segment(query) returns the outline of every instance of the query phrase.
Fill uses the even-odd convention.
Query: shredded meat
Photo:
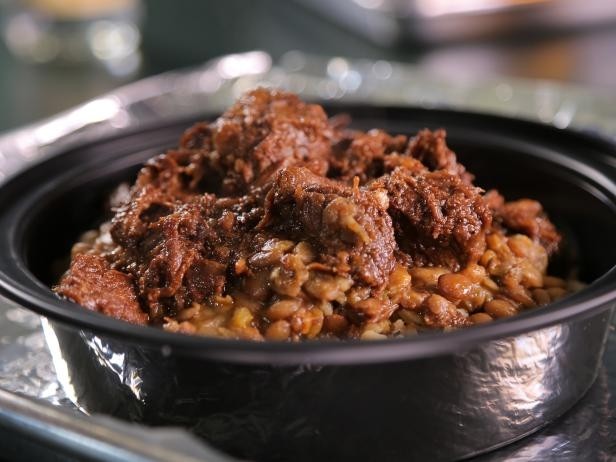
[[[357,176],[362,184],[371,179],[382,175],[385,170],[386,159],[395,154],[405,152],[407,141],[407,137],[400,135],[393,137],[381,130],[371,130],[366,133],[347,131],[343,136],[334,146],[333,153],[330,162],[330,176],[342,181],[350,182]]]
[[[275,234],[310,242],[333,273],[349,272],[368,285],[379,287],[386,282],[395,262],[393,255],[395,243],[391,219],[387,213],[387,203],[382,192],[350,187],[338,182],[322,178],[303,168],[294,167],[281,170],[276,179],[266,199],[265,214],[260,227],[271,229]]]
[[[454,152],[447,147],[446,140],[446,134],[445,130],[441,129],[434,131],[423,129],[409,143],[407,154],[423,163],[429,169],[433,171],[441,170],[451,174],[459,176],[465,183],[472,184],[473,175],[466,171],[465,167],[461,164],[457,162],[457,158]]]
[[[493,211],[496,222],[511,232],[518,232],[526,235],[538,242],[545,248],[549,255],[556,253],[562,239],[553,223],[549,220],[540,203],[534,200],[528,199],[523,199],[515,201],[505,202],[503,196],[493,190],[486,193],[486,202]]]
[[[160,325],[168,331],[256,340],[297,340],[320,337],[376,339],[388,335],[409,335],[419,330],[457,328],[505,317],[532,306],[542,305],[569,292],[569,282],[546,275],[548,256],[557,250],[561,238],[538,202],[527,199],[507,203],[497,192],[483,193],[446,143],[444,130],[422,130],[414,137],[388,134],[381,130],[357,131],[347,128],[348,116],[328,119],[321,106],[306,104],[290,93],[260,89],[249,92],[213,123],[198,123],[183,134],[178,147],[147,162],[127,195],[126,188],[112,198],[114,218],[74,246],[71,265],[55,288],[56,292],[90,309],[133,323]]]
[[[401,250],[407,253],[411,263],[416,266],[434,265],[447,267],[455,271],[467,264],[477,262],[485,249],[485,232],[491,226],[492,215],[481,195],[481,190],[465,183],[458,176],[442,171],[431,172],[421,175],[414,175],[404,168],[399,168],[375,182],[376,187],[384,187],[389,197],[389,211],[396,224],[396,237]]]
[[[111,268],[107,260],[102,256],[90,254],[78,254],[73,258],[70,270],[66,273],[57,289],[62,294],[88,309],[135,324],[146,324],[149,316],[142,310],[138,301],[135,287],[130,276]]]

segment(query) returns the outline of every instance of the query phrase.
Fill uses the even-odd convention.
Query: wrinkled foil
[[[224,57],[197,69],[166,74],[139,82],[98,98],[68,112],[0,138],[0,181],[39,159],[79,143],[125,129],[139,127],[158,120],[194,115],[207,109],[220,111],[247,89],[260,85],[284,87],[301,94],[304,98],[328,101],[351,101],[398,105],[417,105],[423,107],[449,107],[495,113],[536,120],[561,128],[572,127],[608,136],[616,135],[616,98],[583,89],[550,83],[507,79],[478,82],[443,81],[422,73],[421,69],[384,61],[350,60],[338,57],[329,59],[310,57],[297,52],[287,53],[274,67],[266,53],[255,52]],[[481,461],[511,460],[566,461],[616,459],[616,333],[612,324],[602,365],[597,380],[582,400],[563,416],[543,429],[508,446],[477,458]],[[62,387],[45,342],[40,317],[0,298],[0,388],[44,401],[61,408],[76,409]]]
[[[585,396],[565,415],[538,432],[506,447],[476,458],[477,462],[508,461],[546,461],[613,460],[616,456],[616,325],[612,322],[602,366],[596,381]],[[46,346],[39,316],[21,308],[11,305],[6,300],[0,299],[0,387],[9,391],[40,399],[55,405],[70,409],[76,409],[61,387],[53,367],[51,356]]]

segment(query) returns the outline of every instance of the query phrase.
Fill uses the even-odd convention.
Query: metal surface
[[[537,29],[550,30],[572,29],[590,25],[603,24],[616,18],[616,8],[613,3],[602,0],[589,0],[582,2],[575,0],[447,0],[436,1],[416,0],[344,0],[333,3],[326,0],[301,0],[305,6],[317,10],[322,14],[359,34],[364,36],[381,45],[389,45],[406,38],[428,42],[449,42],[483,38],[491,38],[514,32],[536,32]]]
[[[548,82],[507,79],[488,79],[484,81],[459,79],[443,80],[422,72],[413,66],[385,61],[351,60],[340,57],[318,58],[295,52],[286,53],[276,66],[263,51],[225,56],[196,69],[167,73],[139,81],[97,98],[56,116],[0,136],[0,182],[31,163],[75,145],[123,130],[141,127],[166,119],[187,117],[200,113],[205,107],[214,112],[223,110],[247,89],[259,85],[287,88],[307,99],[365,102],[377,105],[411,105],[430,108],[445,107],[499,114],[552,124],[559,128],[576,127],[586,130],[616,136],[616,97],[609,93],[598,93],[584,88]]]
[[[89,460],[135,462],[158,461],[162,462],[172,460],[179,462],[228,462],[229,458],[207,447],[201,442],[180,429],[148,429],[101,416],[89,416],[76,412],[68,412],[56,407],[52,407],[0,389],[0,424],[16,431],[68,455],[85,456]]]
[[[597,379],[583,399],[561,418],[540,431],[504,448],[478,458],[477,462],[516,461],[559,461],[572,462],[580,460],[611,460],[616,457],[616,335],[613,325],[609,334],[606,351]],[[3,389],[39,399],[60,409],[74,413],[74,408],[63,392],[52,365],[50,353],[46,347],[39,317],[24,309],[10,306],[4,300],[0,304],[0,385]],[[162,432],[149,439],[147,445],[154,449],[163,444],[168,445],[179,438],[178,433],[169,433],[164,436]],[[56,454],[59,447],[74,449],[61,435],[54,435],[55,440],[51,446]],[[9,398],[15,407],[14,416],[21,422],[26,416],[20,401]],[[92,431],[100,431],[100,420],[89,419],[84,421]],[[0,421],[7,411],[3,405],[0,414]],[[120,431],[124,430],[122,426],[114,428]],[[49,412],[45,406],[41,412]],[[135,429],[144,427],[132,425]],[[19,422],[14,425],[24,426]],[[86,449],[84,456],[90,452]],[[108,419],[115,424],[116,420]],[[118,441],[110,440],[117,445]]]
[[[209,108],[221,108],[242,91],[257,84],[281,85],[314,98],[370,101],[376,104],[404,103],[428,106],[450,106],[505,113],[550,122],[560,128],[571,125],[616,134],[616,118],[612,111],[614,100],[582,90],[530,82],[513,82],[453,83],[434,81],[410,68],[384,62],[353,62],[340,58],[328,60],[311,59],[299,54],[287,54],[280,66],[272,67],[269,58],[260,52],[248,55],[225,57],[198,70],[176,73],[154,78],[98,99],[64,115],[9,135],[0,140],[0,173],[7,177],[30,163],[77,143],[112,133],[120,128],[138,127],[156,120],[198,113],[206,103]],[[482,460],[506,456],[516,460],[531,456],[535,460],[574,460],[582,454],[594,459],[611,457],[614,453],[613,443],[615,430],[610,422],[615,405],[610,393],[616,373],[616,365],[607,354],[597,382],[583,403],[558,424]],[[7,331],[2,338],[3,348],[0,352],[0,385],[6,389],[46,399],[60,406],[67,406],[67,400],[50,365],[49,355],[44,348],[36,317],[18,308],[7,308],[4,313],[13,321],[0,324]],[[483,363],[488,370],[492,364],[504,379],[511,380],[511,390],[529,394],[525,398],[558,397],[560,384],[550,382],[540,373],[550,367],[566,368],[569,364],[556,354],[557,346],[571,335],[570,326],[561,326],[557,332],[549,329],[536,333],[538,337],[522,342],[509,341],[498,347],[501,358],[514,357],[522,351],[535,361],[515,365],[528,373],[528,387],[515,387],[516,382],[524,377],[506,377],[513,364],[497,363],[486,357]],[[601,350],[602,336],[595,326],[596,335],[591,336],[590,349]],[[512,404],[518,405],[525,400],[523,395],[509,395]],[[592,377],[586,376],[578,385],[588,384]],[[614,350],[616,342],[611,334],[609,346]],[[513,417],[524,420],[523,411]],[[498,431],[507,431],[505,426],[497,426]],[[532,356],[533,351],[543,352],[538,356]],[[62,368],[56,368],[62,380]],[[589,425],[598,431],[587,431]],[[588,370],[594,366],[590,360]]]
[[[348,366],[249,367],[191,359],[172,354],[168,356],[154,347],[128,345],[124,342],[53,323],[44,329],[51,341],[54,364],[66,365],[65,387],[79,404],[88,410],[117,415],[127,419],[157,422],[177,422],[221,448],[254,460],[379,460],[384,455],[391,461],[451,460],[473,455],[518,439],[561,416],[593,383],[604,347],[609,311],[594,317],[488,343],[456,355],[394,363]],[[378,421],[378,432],[371,427]]]

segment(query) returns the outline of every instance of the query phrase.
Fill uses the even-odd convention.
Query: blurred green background
[[[220,54],[257,49],[268,51],[275,59],[289,50],[300,50],[315,54],[399,60],[415,64],[435,73],[453,78],[468,78],[498,75],[551,79],[616,90],[616,29],[613,24],[598,25],[557,32],[531,31],[499,38],[467,41],[454,40],[437,45],[409,39],[388,45],[379,45],[302,2],[267,0],[257,2],[245,0],[228,0],[221,2],[190,0],[179,1],[147,0],[142,28],[142,44],[143,62],[138,71],[129,77],[113,77],[101,68],[89,66],[82,67],[53,64],[29,64],[13,57],[4,44],[0,45],[0,132],[52,114],[135,79],[167,70],[198,64]]]

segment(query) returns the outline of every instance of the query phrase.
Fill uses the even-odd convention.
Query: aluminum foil
[[[294,52],[286,54],[275,66],[263,52],[226,56],[193,70],[165,74],[138,82],[96,99],[63,114],[12,133],[0,138],[0,182],[31,163],[79,143],[120,130],[142,126],[163,119],[194,115],[206,108],[213,110],[222,109],[247,89],[259,85],[285,87],[310,99],[356,101],[376,104],[415,105],[426,107],[450,107],[496,113],[542,121],[560,128],[573,127],[610,136],[616,135],[616,98],[577,88],[552,83],[503,79],[483,82],[443,81],[422,73],[421,69],[384,61],[352,61],[341,57],[317,58]],[[616,460],[616,333],[611,332],[598,379],[586,396],[567,414],[541,431],[507,447],[480,457],[481,461],[504,460]],[[75,409],[61,387],[43,336],[39,317],[0,298],[0,388],[44,401],[62,409]]]

